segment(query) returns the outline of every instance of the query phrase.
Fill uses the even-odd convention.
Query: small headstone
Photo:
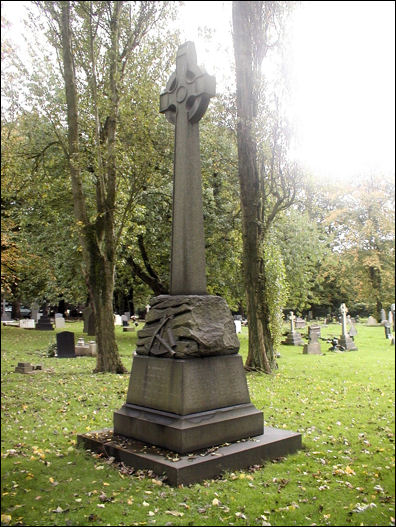
[[[31,319],[21,319],[19,322],[19,327],[26,329],[34,329],[35,327],[35,320]]]
[[[286,341],[281,342],[286,345],[293,345],[295,346],[304,345],[304,343],[300,334],[296,331],[295,330],[295,322],[296,318],[293,312],[291,311],[288,318],[289,318],[291,326],[290,331],[287,336]]]
[[[91,354],[91,356],[97,356],[97,345],[95,341],[90,341],[89,344],[89,350]]]
[[[124,314],[127,318],[128,322],[129,321],[131,317],[131,313],[129,312],[124,312]]]
[[[63,314],[61,313],[55,313],[55,319],[58,318],[62,317],[63,319]]]
[[[33,367],[30,363],[26,362],[19,362],[16,368],[15,367],[15,372],[21,373],[25,373],[24,374],[33,372]]]
[[[390,339],[392,339],[391,328],[391,324],[387,321],[386,321],[383,323],[385,332],[385,338]]]
[[[6,303],[4,299],[2,302],[1,317],[1,321],[11,321],[11,312],[7,311],[6,310]]]
[[[31,305],[31,318],[37,322],[38,320],[39,306],[37,302],[33,302]]]
[[[297,317],[295,321],[295,325],[296,329],[301,329],[305,328],[306,324],[305,320],[303,318]]]
[[[114,316],[114,325],[117,326],[122,326],[122,319],[120,315],[116,314]]]
[[[64,331],[56,334],[57,346],[57,358],[73,358],[77,355],[75,353],[74,332]]]
[[[308,328],[308,337],[310,338],[312,333],[316,333],[319,339],[321,336],[321,326],[317,325],[310,325]]]
[[[57,329],[64,328],[65,326],[65,320],[61,314],[60,315],[60,316],[55,315],[55,328]]]
[[[121,316],[122,326],[125,327],[129,326],[129,320],[126,314],[125,313]]]
[[[373,316],[369,316],[366,323],[366,326],[377,326],[378,324],[376,320]]]
[[[242,323],[241,320],[234,320],[235,327],[237,335],[239,333],[241,333],[241,327]]]
[[[312,331],[310,335],[310,338],[309,343],[304,345],[303,350],[303,354],[322,354],[320,341],[319,343],[318,338],[318,334],[316,331]]]
[[[38,330],[47,331],[51,331],[54,329],[52,323],[51,325],[50,318],[46,315],[42,315],[39,319],[37,323],[36,328]]]
[[[90,345],[85,343],[84,338],[80,337],[77,342],[76,346],[75,347],[75,352],[76,356],[91,356],[91,354]]]
[[[348,330],[348,333],[351,338],[354,338],[357,334],[357,330],[355,326],[352,322],[353,319],[351,319],[351,323]]]

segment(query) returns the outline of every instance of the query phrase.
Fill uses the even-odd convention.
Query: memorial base
[[[285,345],[290,345],[297,346],[304,345],[304,342],[301,336],[298,332],[289,332],[285,341],[281,343]]]
[[[358,350],[353,340],[349,337],[344,336],[342,335],[339,340],[339,345],[345,348],[345,350],[350,351]]]
[[[235,354],[222,357],[211,357],[187,359],[170,359],[135,355],[133,363],[126,403],[118,410],[114,412],[114,433],[184,454],[195,450],[262,434],[263,430],[263,414],[251,403],[241,356]]]
[[[77,442],[79,446],[97,453],[101,453],[137,470],[150,470],[159,477],[164,478],[165,483],[173,486],[186,485],[221,476],[226,471],[243,470],[253,465],[261,465],[267,460],[279,458],[294,453],[302,447],[302,441],[301,434],[281,429],[265,427],[264,434],[250,438],[192,453],[188,455],[182,455],[166,450],[132,439],[116,435],[109,429],[77,436]]]

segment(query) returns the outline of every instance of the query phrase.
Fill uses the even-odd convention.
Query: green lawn
[[[112,426],[112,413],[125,402],[129,375],[93,374],[95,358],[58,359],[46,357],[46,349],[55,339],[54,333],[2,326],[2,524],[17,525],[311,525],[394,525],[394,398],[395,348],[384,337],[384,327],[367,327],[358,323],[357,351],[341,353],[327,352],[329,344],[322,342],[323,355],[302,355],[302,347],[280,346],[279,370],[271,376],[248,373],[247,378],[252,402],[264,412],[265,425],[302,432],[303,449],[296,454],[251,470],[226,474],[222,479],[210,480],[188,487],[171,488],[151,474],[122,469],[93,454],[76,448],[76,434]],[[130,370],[136,335],[116,328],[119,350],[125,366]],[[31,375],[14,374],[15,365],[22,361],[43,365],[43,370]],[[334,324],[322,329],[322,336],[340,335],[340,325]],[[241,339],[241,354],[245,359],[247,347],[247,329],[243,328]],[[68,323],[66,329],[76,332],[76,339],[82,334],[82,323]]]

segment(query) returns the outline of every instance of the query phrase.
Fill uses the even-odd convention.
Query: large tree
[[[245,291],[246,289],[249,332],[249,348],[246,367],[270,373],[277,367],[274,350],[274,340],[271,331],[271,320],[278,318],[271,315],[271,304],[270,285],[268,267],[270,263],[274,269],[276,257],[281,271],[281,262],[275,253],[269,256],[271,227],[277,214],[292,205],[295,195],[295,170],[287,163],[285,155],[286,137],[276,104],[272,111],[263,105],[263,81],[261,73],[262,62],[271,46],[276,42],[272,40],[279,24],[281,25],[287,2],[251,1],[233,1],[233,35],[236,71],[237,129],[240,194],[242,215]]]
[[[113,307],[114,278],[116,258],[116,249],[128,211],[137,193],[137,187],[130,188],[128,196],[122,203],[125,213],[121,211],[116,197],[121,172],[132,171],[130,165],[126,168],[120,160],[117,134],[120,118],[120,109],[128,93],[127,87],[131,62],[147,35],[168,8],[168,2],[139,2],[134,4],[126,2],[65,2],[36,2],[47,16],[50,27],[49,38],[58,54],[64,81],[67,121],[67,143],[61,140],[68,163],[74,203],[74,212],[79,230],[84,266],[84,274],[93,310],[95,315],[98,352],[96,371],[106,371],[120,373],[125,371],[119,356],[114,334]],[[118,211],[118,220],[116,224],[115,217]],[[57,134],[62,135],[58,127]]]

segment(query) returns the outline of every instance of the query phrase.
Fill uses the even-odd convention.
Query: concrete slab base
[[[98,453],[102,453],[109,457],[114,457],[117,462],[121,462],[136,469],[142,469],[151,470],[160,477],[165,476],[165,482],[173,486],[193,484],[208,479],[220,476],[224,471],[245,469],[250,466],[262,464],[266,460],[275,459],[295,452],[302,447],[302,438],[301,434],[281,429],[265,427],[264,434],[251,438],[197,451],[183,455],[119,435],[114,435],[112,429],[106,429],[77,436],[77,444],[82,447]]]

